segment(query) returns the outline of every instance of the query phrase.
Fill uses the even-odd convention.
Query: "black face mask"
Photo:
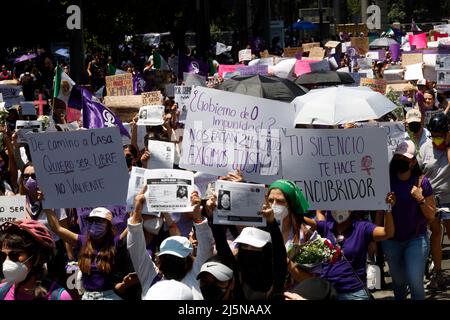
[[[133,158],[131,157],[127,157],[129,156],[125,157],[127,165],[127,167],[131,167],[132,166]]]
[[[238,264],[240,268],[242,277],[242,281],[248,285],[252,289],[258,291],[265,292],[269,290],[272,285],[273,280],[272,259],[268,255],[263,252],[259,252],[247,250],[240,249],[238,253]]]
[[[186,269],[186,258],[180,258],[169,254],[165,254],[167,255],[160,256],[160,264],[159,268],[165,278],[169,280],[173,279],[179,281],[184,278],[187,272]]]
[[[418,122],[412,122],[408,124],[408,127],[411,132],[415,133],[419,132],[419,131],[421,128],[421,124]]]
[[[403,173],[407,172],[410,168],[410,166],[409,162],[404,160],[398,159],[393,159],[392,162],[393,169],[398,173]]]
[[[219,287],[213,283],[209,283],[201,286],[200,287],[201,292],[205,301],[221,301],[223,298],[226,292],[227,288],[223,288]]]

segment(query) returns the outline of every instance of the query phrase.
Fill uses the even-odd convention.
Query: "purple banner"
[[[400,52],[400,44],[398,43],[394,43],[389,46],[389,49],[391,56],[392,61],[397,62],[399,60]]]
[[[245,66],[239,67],[235,70],[241,75],[268,75],[268,66],[266,65],[256,65],[252,66]]]

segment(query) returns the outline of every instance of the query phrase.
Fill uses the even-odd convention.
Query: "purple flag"
[[[133,74],[132,82],[133,80],[133,89],[134,95],[139,95],[143,92],[148,92],[144,90],[146,89],[146,82],[141,73],[137,72]]]
[[[184,72],[189,73],[193,73],[207,77],[208,75],[209,68],[209,64],[201,60],[197,59],[187,56],[184,54],[180,53],[179,55],[178,72],[179,75],[183,75]]]
[[[83,117],[83,127],[88,129],[93,128],[100,128],[118,126],[121,134],[130,138],[131,137],[119,118],[110,110],[96,99],[88,89],[75,85],[72,89],[69,99],[69,105],[73,108],[82,109]]]

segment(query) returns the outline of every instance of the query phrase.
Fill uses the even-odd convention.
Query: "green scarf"
[[[291,210],[295,213],[303,215],[306,214],[309,207],[309,204],[302,192],[295,184],[295,183],[289,180],[281,179],[272,183],[269,187],[269,191],[276,188],[281,190],[285,196]]]

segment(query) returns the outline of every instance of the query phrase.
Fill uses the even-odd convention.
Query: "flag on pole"
[[[411,31],[414,32],[421,32],[422,30],[422,29],[418,27],[414,20],[412,19],[411,27]]]
[[[82,110],[83,118],[83,127],[88,129],[95,128],[113,127],[116,126],[119,128],[121,135],[131,138],[128,132],[118,117],[109,109],[101,103],[97,101],[90,91],[85,88],[75,85],[72,90],[69,101],[69,105],[74,108]]]
[[[55,70],[54,85],[53,97],[63,101],[66,105],[67,106],[71,91],[75,83],[62,69],[58,64]]]
[[[193,73],[206,77],[208,76],[209,68],[209,64],[201,60],[194,58],[193,58],[182,53],[179,54],[178,71],[179,77],[185,73]]]

